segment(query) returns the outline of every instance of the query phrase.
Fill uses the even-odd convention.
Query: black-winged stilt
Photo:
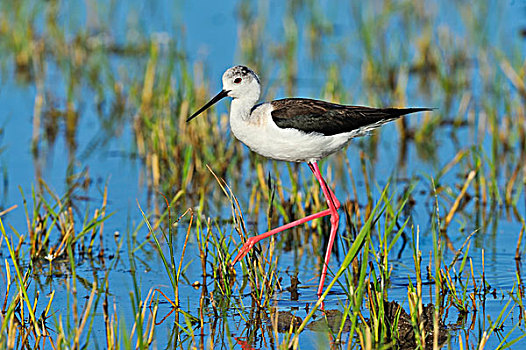
[[[188,122],[217,102],[227,96],[232,98],[230,113],[230,126],[235,137],[249,147],[252,151],[271,159],[294,162],[306,162],[320,184],[329,208],[325,210],[284,225],[262,234],[249,238],[243,245],[234,259],[232,265],[243,258],[257,242],[272,235],[314,219],[330,215],[331,229],[317,294],[322,294],[329,261],[339,222],[338,210],[340,203],[325,182],[317,165],[317,161],[343,148],[352,138],[364,135],[368,132],[386,123],[406,114],[432,110],[428,108],[375,108],[360,106],[350,106],[303,98],[289,98],[256,104],[260,97],[261,86],[258,76],[250,69],[244,66],[236,66],[227,70],[222,76],[223,90],[187,119]]]

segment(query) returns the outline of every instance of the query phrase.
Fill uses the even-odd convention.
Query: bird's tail
[[[429,111],[435,110],[437,108],[385,108],[383,111],[390,115],[394,117],[398,117],[409,114],[418,112]]]

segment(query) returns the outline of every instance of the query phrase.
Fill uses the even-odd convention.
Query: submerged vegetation
[[[274,7],[263,1],[240,0],[233,6],[234,18],[223,15],[217,21],[235,20],[236,60],[217,67],[213,57],[201,57],[194,42],[209,42],[203,32],[191,33],[181,4],[169,28],[159,29],[169,12],[161,0],[145,8],[93,0],[74,2],[24,0],[0,2],[0,116],[0,303],[0,348],[113,348],[386,348],[429,348],[506,349],[522,341],[526,333],[522,268],[525,201],[526,102],[524,42],[515,12],[524,5],[497,1],[468,3],[354,2],[323,6],[314,1],[289,1]],[[262,242],[233,270],[230,264],[242,242],[252,235],[327,207],[318,185],[305,165],[270,162],[250,152],[230,135],[226,109],[220,104],[190,125],[184,122],[190,111],[207,101],[224,68],[237,62],[249,65],[261,75],[267,100],[278,96],[302,95],[353,104],[436,107],[432,113],[400,120],[365,138],[357,139],[345,150],[323,162],[324,173],[342,201],[340,230],[323,297],[314,294],[331,223],[318,219]]]

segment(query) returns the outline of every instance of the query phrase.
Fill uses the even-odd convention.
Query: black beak
[[[231,92],[227,90],[223,90],[220,92],[207,103],[196,112],[186,119],[186,123],[190,121],[196,117],[205,110],[207,109],[216,103],[223,98],[228,96],[228,93]]]

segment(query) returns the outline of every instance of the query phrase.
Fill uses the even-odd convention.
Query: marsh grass
[[[106,191],[103,200],[103,207],[95,211],[93,219],[86,215],[81,223],[75,227],[75,218],[70,200],[70,194],[60,198],[43,185],[47,192],[40,194],[33,193],[33,207],[31,212],[25,202],[28,235],[21,235],[11,226],[12,234],[8,235],[1,220],[0,227],[3,239],[8,249],[10,258],[4,265],[6,273],[6,285],[2,316],[2,343],[11,348],[27,348],[44,347],[47,342],[53,347],[61,347],[67,344],[73,348],[80,348],[81,334],[91,333],[93,305],[97,303],[99,298],[95,298],[95,293],[98,289],[96,281],[91,284],[90,295],[80,311],[78,307],[76,265],[74,255],[83,254],[93,255],[88,250],[92,245],[85,246],[87,234],[94,231],[101,232],[105,218],[110,217],[105,215]],[[43,270],[50,278],[54,273],[53,265],[68,266],[69,271],[66,285],[68,300],[68,313],[63,316],[52,315],[52,303],[54,299],[55,289],[48,294],[48,303],[40,302],[40,290],[29,292],[29,287],[34,281],[34,275]],[[50,326],[48,319],[55,318],[55,330]],[[30,248],[23,250],[23,245]],[[34,296],[32,301],[28,295]],[[58,335],[53,337],[52,332]],[[11,269],[15,271],[14,277]]]

